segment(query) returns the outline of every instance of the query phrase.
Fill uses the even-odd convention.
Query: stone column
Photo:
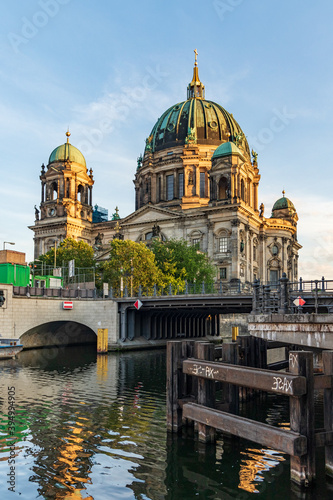
[[[195,167],[195,195],[200,197],[200,169],[197,167]]]
[[[231,221],[232,227],[232,233],[230,239],[231,250],[233,258],[232,257],[231,274],[230,278],[239,278],[240,264],[239,251],[239,228],[240,222],[237,218]]]
[[[162,173],[160,179],[161,177],[161,188],[160,197],[160,201],[165,201],[166,197],[165,186],[165,173]]]
[[[156,173],[153,173],[151,176],[151,200],[154,205],[157,201],[157,178]]]
[[[257,211],[258,211],[258,183],[255,183],[254,186],[254,210]]]

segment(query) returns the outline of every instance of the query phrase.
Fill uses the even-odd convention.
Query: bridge
[[[25,347],[35,347],[95,342],[99,327],[108,329],[109,348],[130,348],[165,345],[167,340],[181,338],[220,338],[223,333],[220,326],[226,324],[230,335],[232,326],[242,319],[245,332],[263,339],[323,349],[332,349],[333,325],[333,281],[320,280],[290,283],[285,276],[275,285],[263,285],[256,281],[253,286],[231,286],[226,290],[221,288],[208,290],[202,288],[198,294],[188,288],[181,294],[172,294],[171,288],[160,292],[155,288],[150,291],[139,290],[139,297],[128,297],[126,289],[123,297],[98,297],[95,290],[75,289],[49,289],[0,285],[5,298],[4,304],[0,309],[0,335],[5,338],[19,338]],[[65,301],[71,301],[73,309],[64,309]],[[143,305],[138,311],[134,305],[138,298]],[[305,300],[303,306],[297,302],[298,296]]]
[[[117,334],[118,328],[118,306],[113,300],[93,300],[81,297],[65,298],[57,296],[51,296],[29,293],[35,291],[25,287],[15,287],[1,283],[0,287],[4,294],[5,301],[0,310],[0,336],[6,338],[20,338],[25,348],[40,347],[59,345],[69,345],[96,342],[98,328],[107,328],[109,333],[109,344],[116,343],[118,338]],[[65,300],[73,301],[73,309],[63,309]]]
[[[129,348],[165,345],[167,340],[181,337],[198,338],[220,335],[220,324],[219,315],[248,315],[252,308],[252,296],[248,288],[242,290],[238,285],[227,289],[211,290],[207,293],[193,293],[192,289],[181,295],[172,295],[169,289],[166,295],[159,295],[156,287],[151,296],[140,292],[141,309],[137,310],[134,305],[137,298],[125,296],[120,298],[108,297],[97,297],[96,291],[81,289],[48,289],[33,287],[15,287],[1,284],[0,289],[4,292],[5,301],[0,310],[0,335],[5,338],[19,338],[26,348],[91,342],[96,342],[96,336],[99,328],[108,329],[108,343],[111,348]],[[64,302],[72,302],[72,309],[64,309]]]

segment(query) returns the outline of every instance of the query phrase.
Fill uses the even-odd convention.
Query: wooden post
[[[199,378],[198,381],[198,404],[206,407],[215,408],[215,381]],[[210,343],[197,343],[197,358],[207,361],[215,361],[215,349],[214,344]],[[204,442],[214,442],[216,437],[215,429],[206,425],[199,423],[198,428],[199,441]]]
[[[245,366],[252,366],[250,357],[251,355],[251,335],[238,335],[237,340],[239,347],[239,359],[238,364]],[[239,396],[243,402],[249,398],[253,391],[250,389],[243,387],[239,387]]]
[[[239,387],[231,384],[224,384],[224,393],[226,402],[229,404],[229,410],[233,413],[238,413],[239,407]],[[238,348],[238,344],[233,342],[224,342],[222,345],[222,362],[227,363],[238,365],[239,363]]]
[[[324,423],[326,432],[333,432],[333,389],[332,387],[329,389],[324,389]],[[327,375],[333,376],[333,351],[325,351],[322,353],[323,365],[323,370],[326,376]],[[325,471],[328,476],[333,477],[333,446],[328,444],[325,448]]]
[[[167,344],[167,430],[171,432],[178,432],[182,425],[182,412],[178,400],[182,394],[181,383],[182,369],[181,365],[182,347],[182,341],[168,341]]]
[[[313,353],[308,351],[291,351],[289,354],[289,370],[291,374],[295,374],[306,377],[307,393],[299,397],[290,396],[290,426],[292,431],[297,432],[307,438],[307,453],[299,457],[290,456],[290,464],[291,480],[301,486],[309,486],[315,477],[315,444],[314,421],[314,387],[313,364]]]
[[[197,382],[196,378],[187,375],[182,372],[181,374],[182,380],[182,384],[183,396],[187,398],[192,396],[194,400],[196,394],[196,390],[195,386],[197,386]],[[182,360],[195,357],[195,346],[196,342],[192,340],[182,340]]]

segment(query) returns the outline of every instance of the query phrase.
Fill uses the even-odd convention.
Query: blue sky
[[[34,222],[34,205],[40,202],[40,165],[47,162],[52,149],[65,142],[67,126],[72,131],[71,143],[81,149],[94,173],[93,202],[109,209],[109,215],[117,205],[123,218],[134,210],[134,177],[137,156],[143,152],[145,140],[159,116],[171,105],[186,99],[186,86],[191,79],[194,59],[193,49],[197,48],[200,77],[206,88],[206,98],[217,102],[232,113],[241,126],[250,144],[257,152],[261,177],[258,201],[265,203],[265,215],[269,218],[272,205],[280,196],[283,189],[294,204],[299,215],[298,238],[303,247],[300,253],[300,275],[305,279],[333,278],[333,202],[332,197],[333,73],[331,57],[333,45],[333,5],[330,1],[286,0],[259,0],[167,1],[151,0],[119,2],[80,0],[16,0],[2,4],[0,39],[0,115],[1,209],[0,244],[4,241],[16,241],[15,249],[26,252],[28,260],[33,256],[33,233],[26,227]]]

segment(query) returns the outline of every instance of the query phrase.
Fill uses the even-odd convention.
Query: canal
[[[166,431],[165,364],[165,351],[144,351],[96,356],[95,346],[23,351],[17,360],[3,360],[0,364],[0,433],[0,499],[90,499],[99,500],[136,499],[140,500],[247,499],[256,495],[263,499],[333,499],[333,486],[325,480],[320,449],[318,457],[318,476],[315,487],[307,492],[291,488],[289,477],[289,460],[287,456],[251,442],[220,436],[216,445],[202,445],[189,435],[182,437],[168,435]],[[242,414],[276,426],[288,427],[288,400],[280,396],[271,395],[242,406]],[[316,410],[319,414],[322,402],[318,395]]]

